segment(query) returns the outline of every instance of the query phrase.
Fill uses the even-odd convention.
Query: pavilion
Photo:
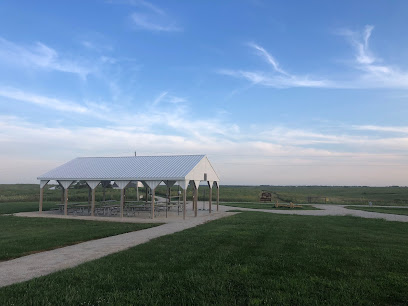
[[[76,181],[85,181],[89,187],[92,195],[91,210],[91,215],[94,216],[95,206],[95,189],[102,181],[114,181],[121,191],[120,210],[120,216],[123,217],[125,188],[132,183],[142,182],[144,186],[150,188],[152,196],[151,203],[151,218],[154,218],[155,192],[156,187],[163,181],[168,189],[177,184],[183,189],[183,219],[185,219],[186,213],[186,194],[189,183],[191,184],[194,194],[193,205],[194,211],[194,215],[197,216],[197,212],[198,188],[201,181],[207,182],[210,189],[209,206],[209,214],[212,210],[212,187],[215,186],[217,190],[217,211],[219,204],[219,178],[214,169],[205,155],[177,155],[175,156],[142,156],[120,157],[82,157],[76,158],[38,177],[40,184],[39,212],[42,212],[43,198],[43,194],[44,188],[50,180],[55,180],[63,188],[64,210],[64,214],[67,215],[68,199],[68,188]]]

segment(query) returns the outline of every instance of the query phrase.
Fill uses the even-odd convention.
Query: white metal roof
[[[39,180],[177,180],[196,179],[203,180],[204,176],[204,171],[211,172],[208,180],[219,181],[218,177],[205,155],[179,155],[177,156],[143,156],[121,157],[82,157],[74,159],[38,177]]]

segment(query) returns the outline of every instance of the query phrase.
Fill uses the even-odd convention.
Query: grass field
[[[282,207],[276,208],[274,204],[266,203],[222,203],[222,205],[226,206],[242,208],[261,209],[276,210],[274,209],[285,210],[320,210],[310,205],[302,205],[302,207],[296,207],[292,208],[288,207]]]
[[[308,204],[308,197],[312,197],[312,204],[326,203],[333,204],[344,204],[357,205],[366,204],[370,201],[375,205],[408,205],[408,187],[356,187],[312,186],[230,186],[221,185],[220,190],[220,201],[227,202],[259,202],[259,198],[263,189],[272,192],[273,197],[273,201],[277,200],[280,202],[292,202],[298,204]],[[38,202],[39,198],[39,185],[33,184],[18,184],[10,185],[0,184],[0,203],[21,202]],[[87,201],[88,197],[88,188],[69,188],[69,200],[74,202]],[[44,191],[44,200],[47,202],[61,202],[61,190],[50,190],[48,184]],[[118,189],[106,188],[106,200],[120,200],[120,194]],[[204,199],[208,201],[209,188],[201,186],[199,189],[199,200]],[[136,192],[134,188],[128,188],[126,192],[128,200],[136,200]],[[167,190],[163,185],[157,188],[156,194],[160,196],[165,196]],[[102,201],[102,187],[98,186],[96,189],[96,201]],[[177,187],[172,187],[172,196],[177,196]],[[187,199],[191,200],[192,194],[189,187]],[[140,195],[144,195],[144,188],[140,188]],[[215,191],[213,191],[213,197],[215,200]]]
[[[371,207],[351,206],[346,206],[346,208],[351,209],[367,211],[372,212],[386,213],[391,214],[404,215],[408,215],[408,207],[406,208],[385,207]]]
[[[9,202],[7,203],[0,203],[0,215],[3,214],[12,214],[14,213],[23,212],[38,211],[39,207],[39,203],[37,202]],[[58,206],[56,206],[57,202],[44,202],[43,205],[43,210],[46,211],[52,209],[54,209]]]
[[[0,289],[0,305],[115,305],[154,304],[179,305],[192,304],[253,305],[268,304],[291,305],[406,305],[408,301],[408,245],[405,240],[408,235],[408,224],[397,222],[349,217],[322,217],[279,215],[251,212],[246,212],[227,218],[221,219],[181,232],[155,239],[145,244],[54,274]]]
[[[111,236],[127,232],[135,231],[159,225],[157,224],[138,224],[130,223],[108,222],[56,219],[34,218],[26,218],[10,216],[0,216],[0,261],[18,257],[35,252],[52,249],[63,246],[70,245],[89,240]]]

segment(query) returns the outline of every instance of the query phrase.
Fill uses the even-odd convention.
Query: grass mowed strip
[[[0,203],[0,215],[3,214],[11,214],[21,212],[25,212],[38,211],[39,209],[39,202],[37,201],[35,202],[16,202]],[[56,202],[47,202],[43,203],[43,210],[46,211],[52,209],[56,209],[58,203]]]
[[[9,216],[0,216],[0,261],[18,257],[41,251],[48,250],[85,241],[101,238],[138,230],[149,228],[161,224],[143,224],[93,221],[58,219],[38,218],[28,218]]]
[[[170,304],[174,305],[191,304],[220,304],[225,305],[246,304],[345,305],[368,304],[408,304],[408,246],[406,239],[408,232],[408,224],[381,220],[350,217],[324,217],[280,215],[251,212],[246,212],[218,220],[184,231],[155,239],[145,244],[54,274],[0,289],[0,304],[5,305],[60,305],[73,304],[77,305]]]
[[[370,207],[350,206],[345,206],[345,208],[350,209],[366,211],[373,212],[384,213],[391,214],[404,215],[408,215],[408,207],[406,208],[386,207]]]
[[[310,205],[303,205],[300,207],[296,207],[292,208],[284,206],[281,206],[277,208],[276,209],[275,204],[271,203],[221,203],[221,205],[233,207],[244,208],[258,209],[275,210],[321,210],[317,208]]]

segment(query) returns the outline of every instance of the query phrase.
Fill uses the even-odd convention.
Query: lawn
[[[18,257],[39,251],[48,250],[89,240],[101,238],[143,229],[159,225],[160,224],[139,224],[131,223],[109,222],[74,220],[43,218],[28,218],[9,216],[0,216],[0,261]]]
[[[264,304],[295,305],[358,305],[362,304],[403,305],[408,304],[408,245],[405,240],[408,235],[408,224],[381,220],[350,217],[324,217],[279,215],[254,212],[245,212],[227,218],[221,219],[184,231],[155,239],[145,244],[54,274],[0,289],[0,304],[5,305],[142,305],[160,304],[173,305],[198,304],[203,305],[216,304],[223,305]]]
[[[319,209],[310,205],[302,205],[302,207],[296,207],[292,208],[288,207],[281,207],[277,208],[276,209],[275,204],[269,203],[221,203],[221,205],[234,207],[243,208],[260,209],[275,210],[319,210]]]
[[[0,203],[0,215],[3,214],[11,214],[21,212],[39,211],[39,202],[37,201],[35,202],[16,202]],[[44,202],[43,205],[43,210],[45,211],[56,208],[57,206],[56,207],[57,202]]]
[[[370,207],[350,206],[345,206],[346,208],[350,209],[366,211],[373,212],[384,213],[391,214],[404,215],[408,215],[408,207],[406,208],[386,207]]]

